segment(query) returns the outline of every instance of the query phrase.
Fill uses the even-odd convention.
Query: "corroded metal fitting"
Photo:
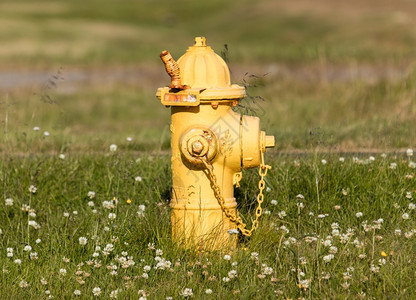
[[[164,50],[160,55],[161,60],[162,60],[165,65],[165,68],[168,74],[170,75],[171,79],[171,85],[169,86],[171,89],[175,89],[182,90],[187,88],[186,86],[181,84],[180,70],[179,67],[178,63],[173,59],[170,53],[166,50]]]

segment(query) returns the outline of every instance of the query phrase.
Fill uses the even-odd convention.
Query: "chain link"
[[[272,167],[265,164],[263,152],[261,152],[261,161],[258,172],[260,176],[260,180],[258,184],[259,192],[257,196],[257,202],[258,204],[255,213],[256,217],[252,224],[252,229],[246,229],[247,225],[243,221],[240,216],[233,211],[225,207],[225,200],[221,193],[220,187],[217,182],[217,178],[213,171],[214,169],[212,164],[206,157],[200,158],[202,162],[205,166],[209,177],[211,186],[214,192],[215,196],[225,215],[234,223],[236,223],[237,227],[243,235],[247,236],[251,236],[252,232],[256,230],[258,226],[260,218],[262,214],[262,208],[261,206],[264,200],[263,191],[266,185],[264,179],[267,174],[267,171]]]

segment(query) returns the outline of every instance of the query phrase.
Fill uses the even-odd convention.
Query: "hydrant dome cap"
[[[211,47],[207,46],[205,37],[196,37],[194,46],[189,47],[186,52],[178,61],[180,71],[181,83],[195,89],[205,90],[201,94],[201,100],[206,99],[240,99],[246,97],[245,88],[235,84],[231,85],[230,77],[230,73],[227,65],[223,59],[213,51]]]

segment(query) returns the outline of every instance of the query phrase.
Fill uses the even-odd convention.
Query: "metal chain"
[[[236,215],[234,211],[230,210],[225,207],[225,200],[221,193],[220,187],[218,185],[216,176],[213,171],[213,165],[209,160],[204,157],[205,159],[201,158],[201,160],[205,166],[210,180],[211,186],[214,192],[215,196],[225,215],[234,223],[236,223],[237,227],[243,235],[247,236],[251,236],[252,232],[256,230],[259,223],[259,219],[262,214],[262,208],[261,206],[264,200],[263,191],[265,187],[265,183],[264,179],[267,174],[267,171],[272,167],[265,164],[264,159],[263,152],[261,152],[261,161],[258,172],[260,176],[260,180],[258,184],[259,192],[257,196],[257,201],[258,205],[255,213],[256,217],[252,224],[252,229],[246,229],[247,225],[243,221],[240,216]]]

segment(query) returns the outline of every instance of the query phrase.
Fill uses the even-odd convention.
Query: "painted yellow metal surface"
[[[237,215],[233,185],[238,183],[241,178],[241,170],[260,166],[262,154],[268,147],[274,147],[274,136],[266,136],[265,132],[260,130],[260,121],[258,117],[240,115],[232,110],[237,101],[245,97],[245,88],[231,83],[229,70],[223,59],[208,46],[204,37],[196,37],[194,46],[189,47],[185,54],[178,60],[177,65],[171,59],[168,64],[173,64],[174,70],[179,69],[180,78],[166,66],[168,73],[172,78],[172,84],[168,87],[159,88],[156,95],[164,106],[171,107],[171,120],[172,178],[173,184],[171,206],[172,237],[178,244],[188,248],[211,250],[235,249],[237,242],[237,224],[224,214],[225,209]],[[207,171],[206,165],[212,166],[212,173],[215,177],[224,201],[222,208],[213,189],[214,185]],[[161,55],[168,57],[168,52],[164,51]]]

